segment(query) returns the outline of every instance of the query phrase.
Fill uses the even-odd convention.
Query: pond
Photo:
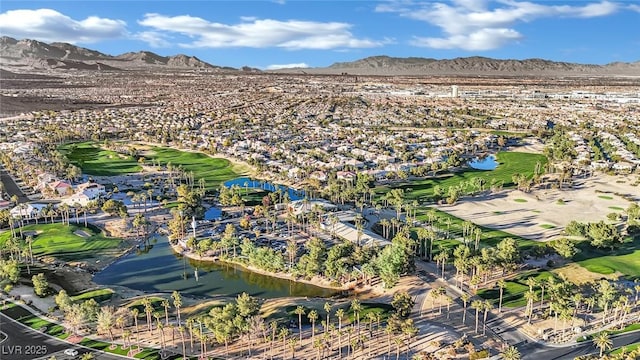
[[[495,170],[499,164],[496,160],[495,155],[490,155],[480,158],[475,158],[467,163],[469,167],[479,170]]]
[[[246,177],[242,177],[227,181],[223,184],[227,187],[231,187],[232,185],[236,185],[243,189],[260,189],[272,192],[279,190],[281,190],[282,194],[287,193],[290,200],[293,201],[303,199],[305,194],[303,190],[299,190],[288,187],[284,185],[276,184],[260,180],[256,180]],[[222,210],[216,207],[211,207],[204,213],[204,220],[214,220],[219,219],[222,215]]]
[[[275,298],[291,296],[322,297],[328,297],[338,294],[338,291],[268,276],[248,271],[229,265],[191,260],[174,253],[165,237],[158,237],[151,241],[151,250],[134,252],[124,256],[94,276],[94,281],[99,284],[106,285],[117,285],[147,292],[171,292],[176,290],[188,296],[203,297],[221,295],[235,296],[243,292],[259,298]]]
[[[251,179],[247,177],[241,177],[226,182],[223,184],[227,187],[231,187],[232,185],[236,185],[242,188],[254,188],[266,190],[272,192],[276,192],[279,188],[283,193],[287,193],[291,201],[299,200],[304,198],[304,191],[291,188],[284,185],[279,184],[275,184],[261,180],[257,180]]]

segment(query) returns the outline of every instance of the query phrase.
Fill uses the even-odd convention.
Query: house
[[[76,193],[80,193],[86,195],[90,200],[94,200],[101,196],[106,194],[105,186],[101,184],[94,182],[88,181],[90,182],[83,183],[78,185]]]
[[[15,218],[21,218],[26,220],[35,218],[39,215],[43,208],[47,207],[47,204],[37,203],[23,203],[13,207],[10,211],[11,216]]]
[[[68,183],[62,180],[58,180],[48,184],[48,186],[52,191],[61,196],[64,196],[71,192],[72,188],[72,186]]]

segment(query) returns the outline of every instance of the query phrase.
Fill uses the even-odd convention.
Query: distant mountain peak
[[[162,56],[147,50],[125,53],[117,56],[113,56],[72,44],[61,42],[46,43],[30,39],[17,40],[3,35],[0,39],[0,64],[5,65],[38,68],[72,68],[90,70],[107,70],[130,69],[153,67],[192,69],[192,68],[216,70],[238,70],[232,68],[215,66],[201,60],[196,57],[183,54],[172,56]]]

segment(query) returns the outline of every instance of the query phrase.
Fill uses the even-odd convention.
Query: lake
[[[231,265],[223,265],[218,263],[202,262],[191,260],[174,253],[170,246],[166,237],[159,237],[152,240],[152,248],[146,252],[133,252],[124,256],[94,276],[94,281],[99,284],[106,285],[117,285],[147,292],[171,292],[176,290],[185,295],[200,297],[223,295],[235,296],[243,292],[259,298],[275,298],[292,296],[315,297],[329,297],[340,293],[338,291],[259,274],[241,269]],[[198,280],[195,277],[196,268],[198,272]]]
[[[468,166],[474,169],[481,170],[495,170],[499,164],[496,160],[495,155],[489,155],[482,158],[475,158],[467,163]]]

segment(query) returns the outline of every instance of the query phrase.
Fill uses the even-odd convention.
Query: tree
[[[109,335],[112,343],[114,340],[113,333],[113,329],[115,325],[115,320],[114,311],[113,307],[109,306],[103,306],[98,314],[97,321],[98,332],[107,332]]]
[[[182,305],[182,297],[178,291],[173,291],[172,295],[171,295],[173,299],[173,304],[176,309],[178,324],[178,326],[181,326],[181,324],[180,309]]]
[[[311,310],[308,314],[307,316],[311,322],[312,324],[312,342],[315,338],[315,323],[318,318],[318,314],[316,310]]]
[[[299,335],[300,342],[302,342],[302,315],[305,315],[305,311],[304,307],[298,305],[294,311],[294,313],[298,315]]]
[[[613,343],[611,339],[610,338],[609,333],[605,331],[601,331],[598,335],[594,337],[593,341],[594,345],[598,348],[600,352],[599,353],[600,358],[602,358],[604,352],[611,349],[613,345]]]
[[[461,297],[460,297],[463,302],[463,311],[462,322],[464,326],[466,319],[467,308],[467,305],[470,299],[470,295],[466,293],[462,293]]]
[[[33,286],[35,294],[39,296],[39,297],[43,297],[47,295],[48,286],[48,282],[46,278],[45,277],[44,273],[40,273],[38,274],[33,276],[32,279]]]
[[[415,304],[415,302],[408,292],[404,291],[402,292],[398,292],[394,294],[391,304],[394,309],[396,313],[401,318],[407,318],[409,315],[412,309]]]
[[[499,355],[501,355],[503,360],[520,360],[521,356],[520,352],[518,350],[515,346],[509,346]]]
[[[504,289],[506,287],[506,283],[503,279],[499,279],[501,280],[498,280],[497,285],[499,288],[499,301],[498,312],[500,315],[502,306]]]
[[[72,301],[65,290],[61,289],[58,294],[54,297],[54,300],[59,309],[64,312],[72,305]]]
[[[330,321],[330,314],[332,307],[330,303],[326,301],[323,307],[326,313],[326,323],[324,329],[324,333],[326,334],[329,327]]]
[[[479,323],[479,315],[480,311],[484,308],[484,304],[483,301],[479,300],[475,300],[471,303],[471,307],[476,310],[475,315],[475,331],[476,335],[478,333]]]

